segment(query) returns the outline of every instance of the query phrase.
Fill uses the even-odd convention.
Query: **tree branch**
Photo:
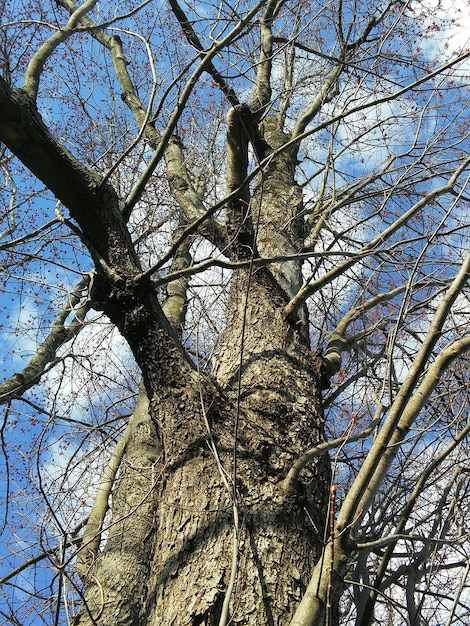
[[[269,0],[264,14],[260,20],[260,50],[257,67],[255,85],[253,98],[250,107],[251,111],[259,118],[267,106],[270,102],[272,93],[271,84],[271,79],[273,48],[272,23],[276,15],[279,11],[284,1],[274,0]]]
[[[288,492],[294,489],[301,471],[309,463],[314,459],[330,450],[341,447],[345,444],[354,442],[360,440],[365,439],[370,436],[380,421],[380,416],[382,409],[380,406],[376,413],[380,414],[375,417],[367,428],[353,435],[345,435],[322,443],[309,450],[296,460],[283,482],[283,489]]]
[[[35,385],[45,372],[48,365],[53,364],[59,348],[68,342],[79,333],[84,324],[84,319],[91,306],[91,302],[87,301],[75,311],[73,319],[69,326],[65,326],[66,319],[83,298],[83,292],[88,286],[90,282],[90,273],[79,282],[69,297],[68,301],[58,313],[53,323],[50,333],[39,347],[34,355],[24,369],[5,380],[0,385],[0,404],[4,404],[13,398],[21,395],[28,389]]]
[[[344,260],[313,282],[306,282],[294,297],[290,301],[286,306],[285,311],[286,315],[290,315],[308,298],[357,263],[359,260],[372,253],[377,252],[379,246],[386,241],[402,226],[408,222],[410,218],[414,215],[421,209],[439,197],[447,193],[451,193],[459,177],[470,166],[470,157],[467,157],[455,171],[446,184],[431,191],[424,196],[387,228],[370,242],[357,251],[357,257]]]
[[[64,28],[59,30],[46,41],[42,45],[31,58],[26,71],[23,88],[35,101],[37,96],[41,74],[45,63],[52,55],[59,44],[63,42],[73,34],[78,23],[86,13],[90,11],[98,0],[86,0],[83,5],[75,9]]]
[[[316,97],[300,116],[292,132],[292,139],[296,138],[304,132],[307,126],[316,116],[330,96],[332,90],[336,87],[339,77],[344,69],[346,64],[348,53],[353,52],[363,44],[375,26],[379,24],[385,17],[394,3],[390,1],[378,18],[372,16],[364,28],[363,33],[353,42],[349,44],[343,41],[338,57],[335,61],[329,75],[324,82],[319,91]]]
[[[430,358],[432,351],[441,335],[442,328],[450,312],[451,308],[467,281],[470,274],[470,253],[449,287],[436,311],[425,339],[396,398],[391,407],[387,418],[372,446],[359,473],[345,498],[338,517],[339,529],[350,528],[351,533],[358,522],[365,515],[372,498],[377,491],[391,462],[398,452],[409,429],[450,363],[462,354],[470,349],[470,336],[452,342],[442,349],[428,369],[414,393],[413,392]]]
[[[323,357],[327,375],[330,378],[340,370],[342,359],[342,354],[350,350],[351,346],[350,338],[346,337],[346,331],[348,327],[358,315],[384,302],[392,299],[407,289],[410,286],[406,283],[387,292],[380,293],[358,306],[350,308],[340,321],[331,335],[329,342]],[[354,337],[356,341],[360,339],[359,335]],[[369,328],[364,333],[365,336]]]
[[[125,452],[129,440],[136,427],[144,421],[150,419],[148,412],[149,408],[149,402],[145,391],[141,389],[136,406],[129,420],[127,427],[115,447],[104,471],[97,491],[92,509],[88,517],[87,523],[81,538],[81,547],[77,554],[76,568],[79,575],[83,580],[87,580],[87,575],[97,556],[100,547],[104,520],[109,507],[109,499],[115,483],[115,479]]]
[[[238,35],[242,30],[244,26],[252,20],[262,6],[265,4],[266,0],[259,0],[221,41],[215,42],[210,49],[199,55],[202,59],[200,63],[188,80],[180,95],[176,106],[168,122],[165,130],[162,134],[153,156],[147,166],[146,170],[143,174],[126,200],[124,211],[130,213],[138,201],[149,179],[160,162],[163,156],[168,143],[174,132],[178,121],[190,96],[199,76],[205,71],[217,53],[231,43]]]
[[[186,16],[183,10],[177,1],[178,0],[169,0],[170,6],[182,29],[182,30],[191,46],[195,48],[198,52],[204,52],[204,48],[197,35],[191,23]],[[216,69],[212,60],[207,63],[206,70],[212,77],[214,81],[225,95],[232,106],[240,104],[238,97],[233,89],[226,81],[217,69]]]

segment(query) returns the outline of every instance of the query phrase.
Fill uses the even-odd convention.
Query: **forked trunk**
[[[133,336],[150,401],[150,416],[140,424],[129,444],[121,473],[113,494],[113,516],[106,545],[87,575],[85,598],[76,624],[138,626],[217,625],[228,609],[230,623],[256,626],[288,624],[308,583],[314,564],[318,561],[324,541],[330,474],[327,458],[322,457],[304,473],[297,489],[287,494],[281,484],[292,462],[305,450],[324,440],[319,360],[309,349],[305,310],[293,319],[283,314],[291,286],[295,291],[301,279],[300,266],[292,262],[282,274],[279,266],[238,269],[233,273],[227,307],[227,320],[216,363],[210,376],[197,374],[176,350],[170,351],[157,336],[153,337],[155,358],[139,349],[137,337],[121,325],[124,335]],[[266,236],[258,241],[261,254],[271,255],[275,250],[269,241],[278,231],[282,253],[291,254],[294,248],[300,195],[286,158],[273,164],[271,172],[255,193],[253,216]],[[163,447],[160,459],[155,460],[155,442],[157,435]]]

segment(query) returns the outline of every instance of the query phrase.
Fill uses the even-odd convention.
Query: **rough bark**
[[[269,163],[269,175],[260,178],[254,194],[253,211],[258,235],[257,243],[260,254],[266,257],[275,256],[280,250],[284,254],[293,256],[301,251],[305,233],[302,213],[303,201],[301,189],[296,183],[294,177],[296,165],[295,150],[291,149],[282,151]],[[290,297],[294,296],[302,284],[301,264],[296,259],[269,266],[279,284]],[[271,147],[277,151],[291,138],[279,128],[277,119],[268,117],[263,122],[264,136]]]
[[[233,282],[229,304],[228,338],[221,352],[217,377],[223,388],[209,415],[212,433],[227,472],[232,476],[234,436],[237,427],[237,462],[236,491],[241,523],[237,585],[231,609],[231,624],[283,624],[292,615],[308,581],[311,570],[318,557],[324,530],[325,491],[329,477],[328,468],[321,459],[309,475],[310,484],[299,485],[298,491],[286,494],[280,486],[290,463],[305,447],[322,438],[322,419],[316,362],[309,350],[302,344],[299,333],[282,314],[283,295],[269,271],[263,270],[250,277],[248,271],[241,271]],[[158,527],[150,585],[154,596],[149,598],[150,609],[143,624],[217,624],[231,568],[233,528],[231,493],[225,487],[205,439],[201,436],[176,463],[170,461],[165,468],[165,482],[159,497]],[[245,340],[245,358],[242,364],[240,390],[238,384],[241,333]],[[250,281],[246,317],[243,311]]]

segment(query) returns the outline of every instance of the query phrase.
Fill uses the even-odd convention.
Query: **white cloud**
[[[97,455],[95,450],[92,456],[86,448],[80,448],[79,452],[73,446],[69,446],[65,438],[58,438],[48,445],[48,453],[47,458],[41,465],[40,471],[42,484],[47,496],[55,517],[63,527],[69,531],[76,527],[88,514],[94,500],[106,457],[104,451]],[[52,518],[49,519],[52,527],[56,526]]]
[[[416,17],[423,23],[421,45],[429,57],[443,60],[470,48],[470,13],[468,0],[423,0],[419,9],[415,8]],[[463,69],[467,74],[470,70],[470,62],[466,62]]]
[[[54,411],[59,407],[61,414],[83,410],[85,419],[91,404],[107,404],[104,395],[115,398],[115,394],[129,388],[135,374],[135,365],[128,345],[117,329],[111,325],[105,316],[93,313],[88,316],[88,323],[74,340],[64,345],[59,354],[64,360],[44,376],[45,393],[49,410]]]

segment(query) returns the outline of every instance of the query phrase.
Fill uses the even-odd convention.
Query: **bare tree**
[[[393,623],[468,623],[468,476],[469,226],[469,47],[456,5],[447,8],[432,0],[369,3],[284,1],[180,3],[176,0],[110,3],[30,2],[1,4],[0,138],[2,142],[2,339],[6,347],[0,396],[5,409],[1,431],[4,511],[1,616],[11,624],[140,625],[315,625]]]

